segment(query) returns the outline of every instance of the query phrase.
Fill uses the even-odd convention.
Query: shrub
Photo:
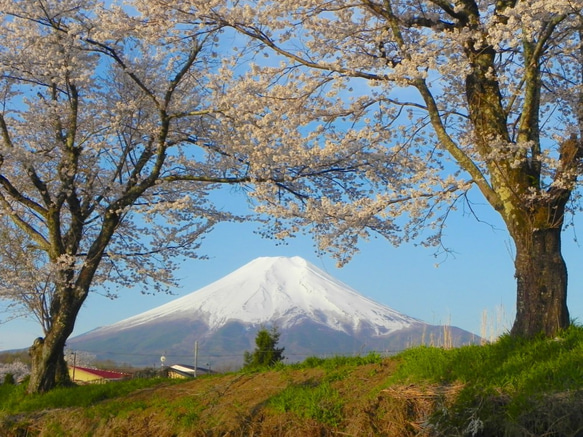
[[[15,383],[15,379],[13,374],[11,373],[6,373],[4,376],[4,380],[3,384],[6,385],[14,385]]]

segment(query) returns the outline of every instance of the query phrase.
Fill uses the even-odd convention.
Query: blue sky
[[[175,295],[141,295],[139,287],[122,293],[117,300],[110,300],[96,293],[92,294],[82,309],[73,335],[77,335],[101,326],[108,325],[158,306],[203,287],[260,256],[301,256],[368,297],[401,312],[433,324],[449,323],[480,335],[483,311],[487,311],[490,322],[487,326],[489,334],[492,330],[509,329],[513,320],[515,303],[515,285],[511,242],[499,219],[486,205],[480,209],[480,219],[488,223],[482,223],[460,211],[451,216],[447,224],[445,243],[455,252],[446,259],[434,257],[434,249],[406,244],[396,248],[380,237],[361,244],[359,253],[344,268],[337,268],[334,260],[328,256],[317,256],[310,237],[300,237],[278,245],[275,241],[263,239],[252,231],[258,228],[252,223],[225,223],[218,225],[206,238],[200,251],[210,259],[186,262],[179,273],[181,288],[173,290]],[[569,306],[572,318],[581,320],[583,315],[583,273],[580,268],[582,249],[574,241],[574,230],[566,230],[563,237],[564,254],[569,270]],[[18,320],[0,325],[0,350],[28,347],[41,331],[33,321]]]

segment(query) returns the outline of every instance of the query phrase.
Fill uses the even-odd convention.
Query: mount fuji
[[[241,363],[244,351],[253,350],[255,335],[260,326],[276,326],[281,334],[279,345],[285,347],[284,355],[291,361],[298,361],[310,355],[350,354],[371,351],[396,351],[415,344],[444,342],[444,335],[455,345],[470,343],[478,340],[473,334],[454,327],[433,326],[403,314],[367,298],[300,257],[260,257],[224,277],[194,292],[161,306],[105,327],[99,328],[68,340],[68,348],[90,352],[98,358],[138,365],[151,365],[163,355],[170,361],[183,362],[192,359],[195,340],[198,344],[200,361],[218,366],[235,366]]]

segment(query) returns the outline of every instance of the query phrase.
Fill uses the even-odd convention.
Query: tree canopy
[[[209,7],[209,18],[227,25],[248,37],[248,49],[272,61],[258,60],[246,77],[247,87],[253,84],[256,100],[264,102],[266,117],[280,120],[294,133],[310,132],[308,139],[319,152],[333,144],[365,151],[372,160],[382,159],[386,166],[360,167],[362,180],[355,190],[369,183],[370,191],[359,191],[357,200],[342,193],[324,192],[322,197],[310,196],[310,200],[289,198],[289,202],[268,203],[267,212],[303,225],[314,221],[321,245],[338,249],[341,259],[357,238],[369,235],[369,230],[380,232],[395,244],[419,238],[426,244],[441,244],[446,218],[472,191],[480,194],[502,218],[514,243],[517,290],[517,316],[511,333],[518,335],[554,334],[570,323],[566,302],[567,272],[561,253],[561,234],[570,214],[580,210],[580,181],[583,125],[582,94],[583,72],[583,2],[576,1],[380,0],[285,1],[260,0],[241,3],[216,0]],[[170,3],[192,6],[192,1]]]
[[[41,322],[46,337],[37,340],[32,348],[33,368],[29,391],[42,391],[67,378],[62,350],[80,309],[92,285],[148,283],[158,290],[170,281],[176,255],[197,256],[198,239],[216,222],[228,216],[215,210],[206,198],[216,174],[208,157],[190,161],[190,167],[198,166],[201,171],[188,173],[201,183],[195,186],[168,183],[186,173],[185,153],[179,147],[196,143],[212,129],[202,118],[209,110],[206,75],[207,40],[213,29],[201,29],[184,37],[160,15],[142,21],[139,14],[112,7],[108,9],[96,2],[71,0],[55,2],[23,1],[1,3],[0,55],[2,106],[0,117],[0,200],[3,246],[2,259],[2,295],[31,311]]]
[[[173,284],[173,271],[181,258],[205,256],[199,252],[200,241],[217,221],[243,219],[225,210],[218,210],[211,200],[212,191],[225,184],[272,184],[277,192],[295,193],[294,181],[303,178],[345,179],[350,169],[331,157],[313,165],[290,146],[283,155],[277,147],[260,148],[265,139],[247,137],[241,126],[258,121],[232,114],[232,107],[245,96],[225,79],[236,64],[221,53],[220,36],[225,24],[205,19],[206,5],[189,7],[187,12],[171,8],[164,2],[102,2],[90,0],[41,1],[37,0],[0,1],[0,228],[2,241],[0,297],[12,303],[13,314],[31,314],[40,321],[45,334],[31,346],[32,368],[29,392],[44,391],[69,380],[62,350],[88,293],[96,288],[114,298],[118,291],[139,283],[144,291],[160,291]]]

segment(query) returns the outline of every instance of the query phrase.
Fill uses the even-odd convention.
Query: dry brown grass
[[[454,411],[464,387],[460,384],[389,385],[388,381],[398,366],[397,360],[386,359],[379,363],[325,370],[321,368],[294,369],[290,368],[250,374],[231,374],[199,379],[179,384],[139,390],[125,397],[101,402],[89,408],[76,408],[45,411],[24,416],[0,419],[0,437],[66,437],[70,436],[129,437],[153,436],[160,437],[294,437],[349,436],[424,437],[464,435],[464,422],[462,427],[451,425],[447,432],[438,430],[432,420],[437,412]],[[582,437],[583,430],[583,392],[557,394],[531,400],[510,428],[506,423],[495,429],[486,424],[481,435],[533,436],[537,435]],[[290,387],[316,387],[321,384],[328,384],[342,403],[342,418],[338,424],[323,423],[294,411],[280,411],[269,402]],[[492,399],[492,404],[506,404],[508,399]],[[504,429],[505,434],[485,433],[495,430]]]

